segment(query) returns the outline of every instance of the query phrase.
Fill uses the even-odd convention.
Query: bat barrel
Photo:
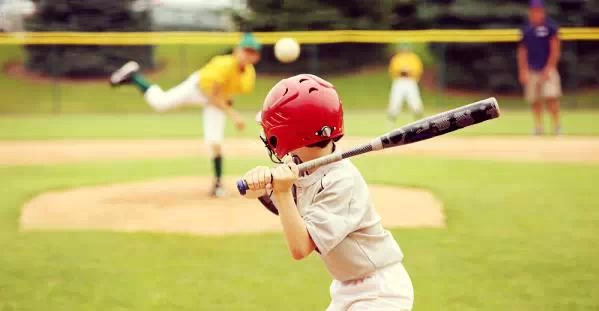
[[[496,99],[494,97],[483,100],[426,118],[404,126],[398,129],[386,134],[381,137],[382,148],[389,148],[412,143],[443,135],[466,127],[499,117],[500,113],[499,107]]]

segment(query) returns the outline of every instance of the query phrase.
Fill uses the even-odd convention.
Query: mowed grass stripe
[[[48,115],[8,116],[0,116],[0,140],[40,140],[63,139],[145,139],[168,138],[202,138],[203,132],[201,110],[180,113],[160,114],[108,114],[102,115],[94,114],[52,116]],[[530,135],[532,128],[531,116],[528,112],[503,110],[500,118],[455,132],[449,135],[471,136],[494,135]],[[345,129],[348,136],[374,137],[393,129],[387,121],[384,110],[381,106],[381,110],[349,110],[345,112]],[[599,128],[596,123],[599,113],[590,111],[569,111],[564,113],[562,124],[563,134],[567,136],[572,135],[592,136],[599,135]],[[248,126],[244,132],[236,132],[231,123],[227,124],[226,136],[231,138],[244,137],[257,139],[261,129],[254,120],[256,111],[244,113]],[[406,112],[397,120],[396,127],[412,122],[413,118]],[[548,119],[545,127],[550,133],[551,125]],[[427,114],[438,113],[442,110],[429,110]]]

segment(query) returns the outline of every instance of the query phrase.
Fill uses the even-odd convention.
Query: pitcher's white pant
[[[202,92],[199,87],[200,75],[196,72],[191,75],[184,81],[178,85],[164,92],[158,85],[152,85],[146,92],[144,96],[148,104],[156,111],[161,112],[181,106],[186,105],[198,105],[204,107],[203,118],[203,123],[204,139],[207,144],[219,144],[223,141],[226,121],[226,116],[224,112],[215,106],[208,103],[208,99]]]
[[[413,114],[418,114],[422,113],[423,107],[418,85],[417,80],[410,78],[399,78],[394,80],[392,85],[389,102],[388,112],[390,116],[396,117],[401,111],[403,103],[405,100]]]
[[[381,269],[371,276],[365,278],[357,281],[351,281],[343,282],[335,280],[331,283],[330,292],[332,301],[326,311],[361,311],[366,310],[389,311],[408,311],[412,310],[414,298],[414,293],[411,280],[402,263],[398,263],[391,266]]]

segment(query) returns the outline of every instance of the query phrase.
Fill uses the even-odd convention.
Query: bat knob
[[[245,195],[248,189],[249,189],[248,185],[246,181],[242,179],[239,179],[237,182],[237,188],[239,192],[241,195]]]

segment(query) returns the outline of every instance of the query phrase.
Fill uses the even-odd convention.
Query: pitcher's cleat
[[[131,83],[133,75],[139,72],[140,68],[139,64],[134,61],[129,61],[111,75],[110,79],[110,83],[113,87],[125,84]]]
[[[219,198],[222,198],[226,196],[226,191],[220,184],[216,184],[213,189],[211,193],[211,196]]]

